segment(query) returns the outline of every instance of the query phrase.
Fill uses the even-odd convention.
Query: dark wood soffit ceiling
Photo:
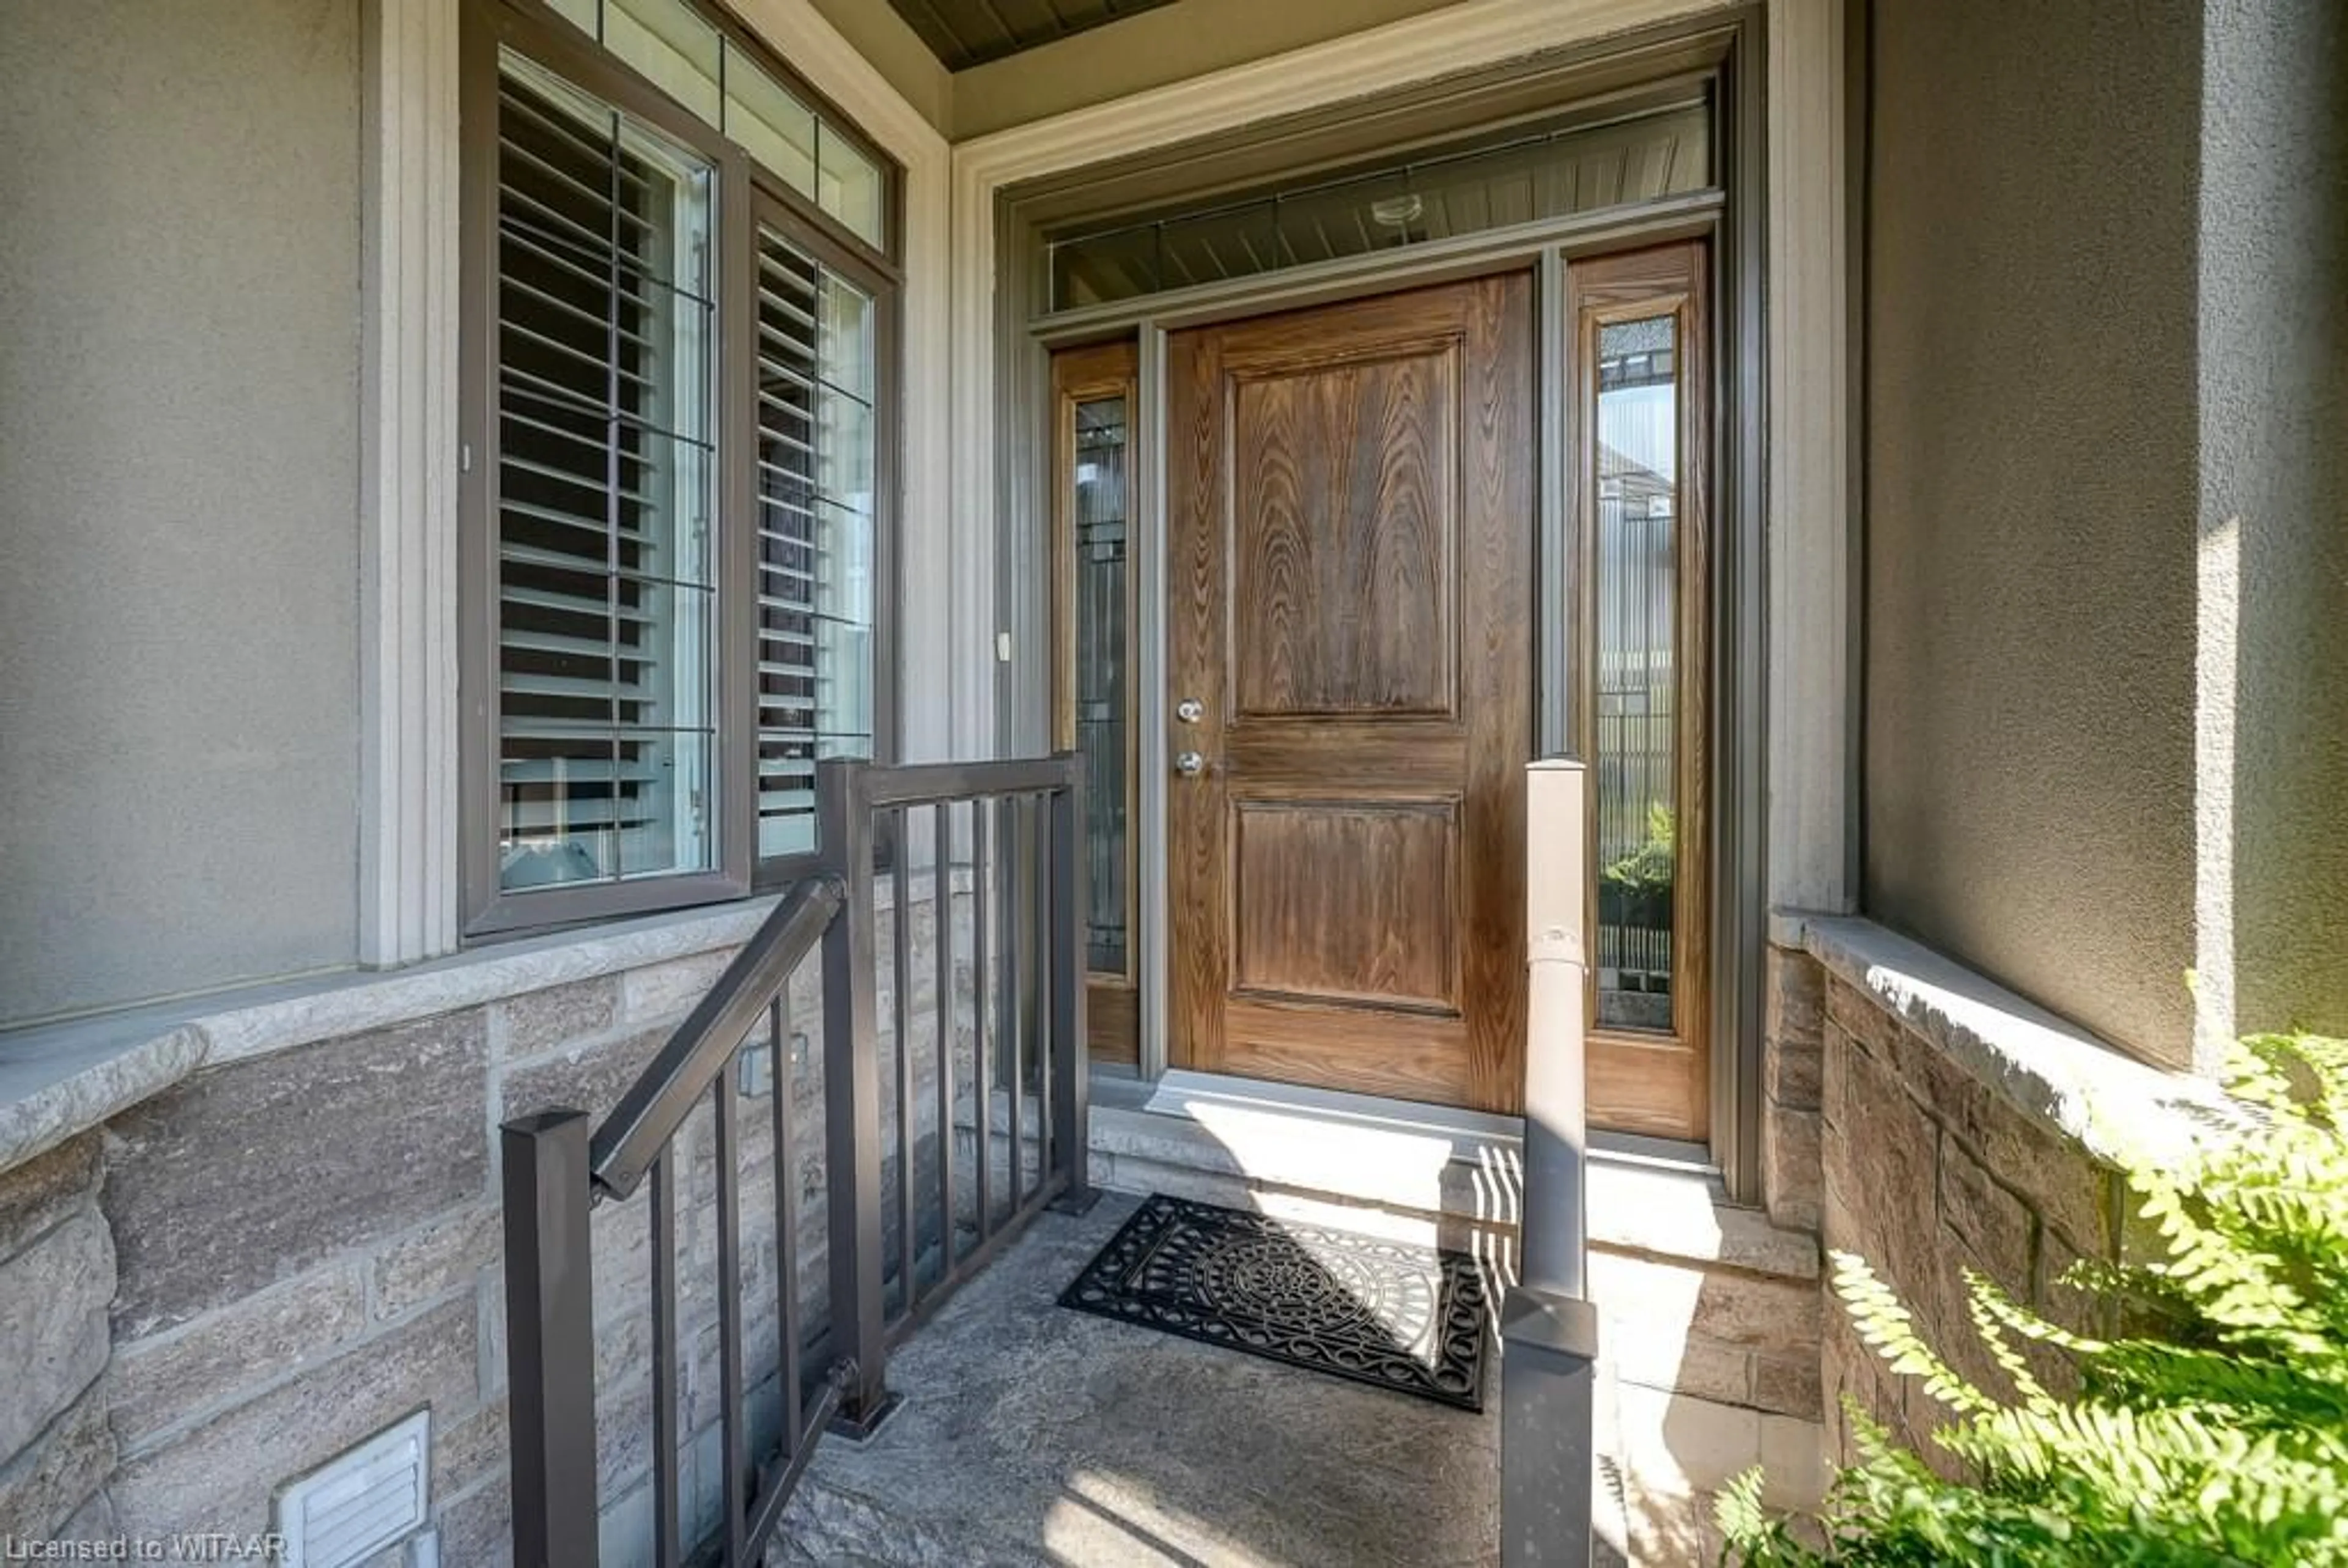
[[[891,5],[948,69],[956,71],[1022,52],[1172,2],[1169,0],[889,0]]]

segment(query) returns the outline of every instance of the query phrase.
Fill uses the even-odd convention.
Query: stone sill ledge
[[[1812,954],[1830,974],[1854,987],[2023,1113],[2109,1163],[2130,1151],[2154,1153],[2188,1143],[2228,1102],[2211,1081],[2155,1067],[2127,1056],[2085,1030],[1930,948],[1862,917],[1775,913],[1769,928],[1772,944]]]
[[[0,1172],[5,1172],[152,1097],[200,1070],[388,1027],[546,988],[695,956],[746,942],[779,898],[772,893],[723,905],[644,917],[472,948],[452,956],[393,970],[353,970],[254,986],[0,1034]],[[894,889],[885,876],[876,883],[876,907],[891,908]],[[929,874],[909,876],[909,894],[927,897]],[[956,890],[967,889],[967,875],[956,872]]]

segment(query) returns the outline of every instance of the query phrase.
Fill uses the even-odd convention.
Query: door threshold
[[[1521,1154],[1522,1119],[1423,1102],[1175,1068],[1160,1076],[1143,1109],[1156,1114],[1182,1117],[1211,1123],[1225,1112],[1280,1116],[1295,1124],[1448,1139],[1454,1159],[1477,1160],[1483,1151]]]
[[[1126,1077],[1096,1081],[1091,1140],[1096,1182],[1122,1191],[1167,1194],[1406,1241],[1478,1248],[1480,1236],[1512,1234],[1523,1209],[1520,1119],[1414,1102],[1178,1070],[1154,1084]],[[1591,1133],[1587,1216],[1591,1245],[1708,1266],[1722,1264],[1795,1280],[1816,1280],[1818,1269],[1816,1236],[1779,1228],[1762,1212],[1727,1203],[1717,1167],[1702,1147],[1655,1137],[1601,1131]]]
[[[1451,1226],[1512,1226],[1518,1216],[1522,1163],[1514,1130],[1431,1127],[1391,1108],[1300,1106],[1272,1097],[1195,1084],[1138,1103],[1123,1096],[1097,1096],[1092,1104],[1090,1143],[1095,1182],[1117,1190],[1169,1194],[1316,1224],[1385,1233],[1398,1226],[1395,1239],[1437,1239],[1417,1234],[1433,1221],[1447,1245],[1465,1245]]]
[[[1478,1163],[1485,1149],[1521,1156],[1523,1118],[1424,1102],[1174,1068],[1154,1081],[1128,1080],[1116,1083],[1109,1102],[1161,1115],[1209,1121],[1221,1109],[1286,1117],[1295,1123],[1392,1132],[1412,1137],[1447,1136],[1453,1143],[1452,1158]],[[1721,1171],[1704,1145],[1673,1139],[1597,1128],[1587,1134],[1591,1161],[1718,1178]],[[1096,1078],[1097,1099],[1105,1086]]]
[[[1175,1068],[1153,1081],[1119,1071],[1094,1073],[1093,1098],[1097,1108],[1181,1120],[1207,1127],[1242,1125],[1277,1126],[1287,1135],[1385,1133],[1423,1150],[1432,1139],[1448,1143],[1447,1161],[1486,1168],[1521,1168],[1522,1118],[1423,1102]],[[1704,1145],[1669,1138],[1599,1129],[1587,1133],[1591,1163],[1719,1182],[1721,1170]]]

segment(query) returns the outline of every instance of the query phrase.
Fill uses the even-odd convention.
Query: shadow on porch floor
[[[775,1562],[791,1563],[1085,1568],[1156,1564],[1279,1568],[1468,1568],[1498,1562],[1498,1372],[1487,1366],[1487,1411],[1481,1417],[1061,1307],[1056,1296],[1133,1211],[1138,1198],[1110,1193],[1084,1218],[1048,1214],[892,1358],[890,1380],[905,1403],[869,1445],[826,1442],[794,1502]],[[1622,1542],[1620,1518],[1601,1521],[1601,1533]],[[1601,1546],[1600,1563],[1622,1561]]]

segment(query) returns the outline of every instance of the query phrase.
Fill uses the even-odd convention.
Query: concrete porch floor
[[[1487,1362],[1486,1413],[1476,1415],[1058,1307],[1056,1295],[1134,1210],[1138,1197],[1110,1192],[1083,1218],[1047,1214],[898,1352],[889,1378],[904,1404],[869,1444],[826,1441],[794,1501],[775,1561],[790,1563],[1090,1568],[1154,1564],[1280,1568],[1468,1568],[1498,1562],[1498,1415],[1497,1356]],[[1601,1464],[1600,1563],[1624,1562],[1625,1523],[1612,1466]],[[1600,1447],[1609,1449],[1610,1404],[1601,1388]]]

